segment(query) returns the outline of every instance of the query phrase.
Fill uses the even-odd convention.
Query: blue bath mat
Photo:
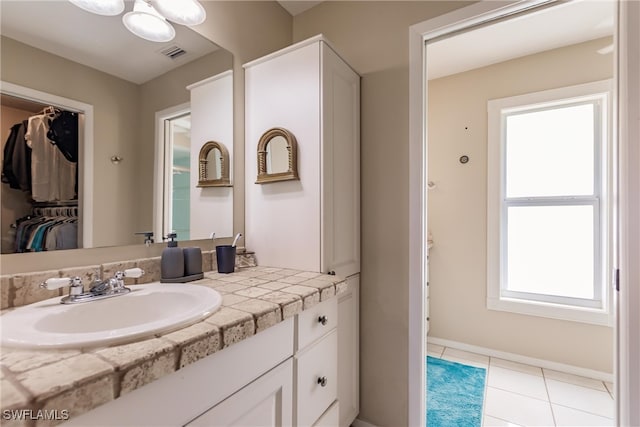
[[[428,356],[427,361],[427,427],[482,427],[482,413],[486,373],[485,369],[466,365]]]

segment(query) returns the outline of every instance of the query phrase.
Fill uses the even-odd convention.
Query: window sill
[[[555,304],[506,298],[487,298],[487,307],[489,310],[502,311],[534,316],[585,323],[590,324],[613,327],[613,317],[609,311],[605,309],[596,309],[570,306]]]

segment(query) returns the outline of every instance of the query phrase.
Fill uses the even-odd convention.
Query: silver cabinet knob
[[[325,387],[327,384],[327,378],[324,376],[318,378],[317,382],[321,387]]]
[[[318,322],[322,324],[323,326],[327,324],[328,320],[327,316],[325,315],[323,315],[318,317]]]

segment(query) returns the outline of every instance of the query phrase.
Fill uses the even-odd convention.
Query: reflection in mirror
[[[292,180],[298,180],[297,161],[297,144],[294,134],[283,128],[272,128],[263,134],[258,144],[257,156],[258,162],[258,176],[256,182],[260,184],[270,182]]]
[[[268,142],[267,147],[266,160],[267,174],[283,173],[288,171],[289,167],[289,153],[287,141],[283,136],[277,135]]]
[[[180,241],[190,240],[190,170],[191,141],[190,137],[191,121],[191,115],[187,113],[167,120],[166,124],[172,155],[171,173],[166,173],[168,178],[165,187],[166,200],[171,201],[164,218],[167,222],[165,229],[176,233],[176,237]]]
[[[229,154],[224,144],[213,141],[209,141],[201,147],[199,158],[199,176],[198,187],[226,187],[230,186],[229,171]]]
[[[207,162],[206,173],[207,178],[215,180],[221,179],[222,157],[220,149],[216,147],[210,151],[206,158]]]
[[[187,27],[176,25],[176,38],[170,43],[155,43],[140,39],[127,31],[119,20],[87,13],[66,1],[22,1],[2,0],[0,4],[1,58],[2,93],[11,84],[37,92],[78,101],[92,109],[91,134],[79,140],[78,182],[79,198],[86,197],[87,209],[79,208],[79,221],[87,231],[80,247],[98,247],[143,244],[142,238],[134,233],[154,228],[156,212],[153,171],[157,164],[153,152],[158,149],[155,141],[156,129],[154,116],[159,111],[189,102],[188,85],[232,68],[232,55]],[[7,233],[14,222],[2,212],[2,242],[15,238]],[[10,206],[4,200],[9,185],[2,183],[2,207]],[[125,159],[117,165],[109,161],[114,154]],[[21,97],[41,102],[40,98],[20,93]],[[91,160],[93,164],[86,177],[82,173]],[[192,235],[190,239],[207,238],[208,234]],[[173,168],[165,167],[165,177]],[[91,141],[93,150],[84,145]],[[30,213],[33,207],[29,205],[25,207]],[[6,136],[3,129],[3,149]],[[126,2],[128,10],[133,2]],[[2,117],[7,117],[3,106]]]

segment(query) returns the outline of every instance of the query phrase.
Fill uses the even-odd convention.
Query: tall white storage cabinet
[[[343,61],[322,36],[317,36],[245,65],[246,163],[246,230],[247,246],[256,252],[259,264],[327,273],[332,271],[344,277],[357,273],[360,268],[360,169],[359,115],[360,76]],[[257,176],[257,146],[262,135],[271,128],[285,128],[295,136],[298,146],[298,166],[299,180],[254,184]]]

